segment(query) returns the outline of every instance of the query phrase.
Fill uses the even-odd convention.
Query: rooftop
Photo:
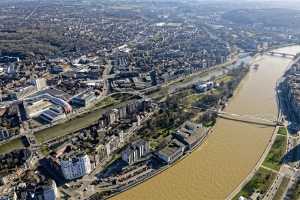
[[[167,146],[160,150],[159,149],[159,153],[167,157],[169,157],[173,155],[175,153],[181,148],[184,147],[184,144],[183,144],[179,141],[177,139],[173,139]]]

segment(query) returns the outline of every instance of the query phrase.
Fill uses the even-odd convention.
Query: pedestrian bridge
[[[217,113],[218,117],[229,120],[236,121],[244,123],[257,124],[257,125],[272,126],[281,126],[283,125],[281,121],[279,121],[271,119],[267,119],[267,118],[250,115],[244,115],[220,111],[213,109],[209,109],[207,110],[216,113]],[[192,109],[199,109],[203,110],[203,109],[199,107],[191,106]]]
[[[243,115],[231,113],[220,111],[217,112],[217,113],[220,118],[222,118],[235,121],[246,123],[262,125],[267,126],[275,126],[282,125],[282,122],[276,120],[272,120],[260,117],[248,115]]]
[[[289,58],[295,58],[296,56],[297,55],[286,53],[277,52],[273,51],[271,51],[266,53],[269,55],[274,56],[284,57]]]

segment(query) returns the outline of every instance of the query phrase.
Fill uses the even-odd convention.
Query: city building
[[[194,85],[194,87],[196,91],[201,93],[204,92],[205,92],[212,89],[214,87],[214,83],[210,81],[209,82],[203,83],[199,83]]]
[[[96,146],[93,151],[89,156],[90,157],[91,167],[94,168],[104,160],[108,157],[106,150],[106,149],[105,145],[101,144],[100,144]]]
[[[47,185],[43,185],[42,187],[44,200],[55,200],[59,198],[59,194],[55,181],[51,180]]]
[[[49,73],[55,74],[59,74],[63,72],[64,72],[64,71],[63,67],[59,66],[51,66],[49,70],[51,72]]]
[[[133,168],[126,169],[120,174],[112,178],[115,180],[116,184],[120,185],[131,184],[136,182],[137,181],[141,180],[146,177],[153,172],[153,169],[147,164],[141,164],[140,166],[136,166]]]
[[[114,135],[110,137],[108,142],[105,144],[107,155],[111,155],[111,153],[118,149],[120,144],[120,138],[117,136]]]
[[[16,99],[21,100],[29,96],[35,94],[33,93],[37,92],[37,87],[34,85],[27,85],[29,86],[21,87],[16,89],[14,94],[16,98]]]
[[[140,139],[128,145],[126,149],[122,151],[122,159],[130,165],[131,165],[139,161],[149,153],[149,148],[150,150],[149,143],[150,142]]]
[[[66,116],[62,108],[60,107],[53,106],[49,108],[41,113],[39,117],[43,122],[49,123],[53,123],[60,120],[64,119]]]
[[[38,92],[39,91],[46,89],[47,87],[46,79],[44,78],[39,78],[34,80],[34,84],[36,87]]]
[[[157,156],[163,161],[169,164],[173,163],[175,161],[184,154],[185,145],[176,139],[173,139],[167,146],[157,152],[156,153]]]
[[[205,137],[207,132],[206,128],[205,128],[200,124],[196,124],[189,121],[187,121],[180,127],[174,135],[179,141],[186,145],[186,150],[190,150],[197,146],[197,145],[201,143]]]
[[[0,194],[0,200],[19,200],[17,197],[16,193],[13,191],[11,191],[5,194]]]
[[[30,100],[26,101],[26,105],[25,107],[27,114],[29,118],[33,118],[38,116],[45,111],[50,108],[53,104],[47,100],[43,99],[38,99],[34,100]]]
[[[60,168],[65,179],[70,180],[71,180],[82,177],[83,176],[90,173],[91,171],[91,166],[89,156],[86,154],[82,153],[70,152],[72,153],[64,154],[60,159],[59,157],[59,162]]]
[[[13,135],[9,133],[8,130],[4,129],[0,129],[0,141],[6,140],[6,139],[11,137]]]
[[[54,200],[59,199],[59,193],[56,184],[53,180],[49,179],[48,180],[39,182],[35,182],[33,179],[32,182],[22,182],[18,184],[15,188],[17,200]]]
[[[111,124],[112,124],[118,121],[119,119],[119,110],[117,109],[113,109],[109,114],[110,125]]]
[[[80,107],[85,107],[89,105],[91,103],[96,99],[95,92],[91,91],[87,90],[89,91],[86,91],[72,98],[71,101],[72,105],[74,105]]]
[[[286,77],[285,85],[287,93],[287,99],[289,103],[289,104],[294,112],[295,115],[298,119],[299,121],[300,117],[300,75],[299,77],[300,69],[300,65],[295,65],[297,66],[293,66],[291,70],[290,75]]]
[[[119,116],[120,120],[125,119],[126,119],[128,115],[127,114],[127,110],[126,106],[122,106],[124,107],[119,108]]]

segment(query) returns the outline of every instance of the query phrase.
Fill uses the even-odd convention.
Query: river
[[[169,169],[147,181],[111,199],[117,200],[212,200],[225,199],[246,177],[251,171],[259,160],[267,146],[271,138],[273,132],[273,128],[260,125],[249,124],[222,119],[218,119],[217,123],[212,133],[201,147],[196,150],[185,159]],[[225,111],[232,113],[262,117],[270,119],[276,118],[278,112],[276,102],[276,97],[275,90],[276,82],[282,75],[291,60],[287,58],[275,57],[264,55],[255,58],[254,63],[260,64],[257,70],[252,69],[242,82],[227,107]],[[275,50],[278,51],[293,54],[300,52],[300,46],[293,46]]]

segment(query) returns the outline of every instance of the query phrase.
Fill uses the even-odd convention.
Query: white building
[[[109,114],[110,123],[112,124],[119,120],[119,110],[117,109],[113,109]]]
[[[43,194],[44,200],[55,200],[59,198],[58,196],[59,196],[58,190],[55,182],[52,180],[49,185],[43,187]]]
[[[5,129],[0,129],[0,141],[5,140],[11,137],[11,134]]]
[[[150,149],[149,142],[148,142],[144,140],[140,139],[141,140],[138,140],[129,145],[128,145],[126,149],[122,151],[122,159],[130,165],[135,163],[139,161],[145,156],[148,154]]]
[[[119,148],[120,144],[120,138],[114,135],[110,137],[109,141],[105,144],[107,155],[109,155],[113,152]]]
[[[46,88],[47,88],[47,86],[46,79],[44,78],[38,78],[40,79],[35,79],[34,81],[34,85],[35,85],[38,91],[40,91]]]
[[[181,142],[176,139],[173,139],[167,146],[160,150],[156,153],[159,158],[165,162],[169,164],[174,162],[175,161],[184,154],[185,145],[181,143]]]
[[[195,87],[196,91],[201,92],[205,92],[212,89],[214,87],[214,83],[210,81],[209,82],[203,83],[199,83],[195,85]]]
[[[84,154],[78,155],[64,155],[64,157],[60,160],[60,164],[61,170],[65,179],[70,180],[78,178],[90,173],[91,171],[91,164],[88,155]]]

